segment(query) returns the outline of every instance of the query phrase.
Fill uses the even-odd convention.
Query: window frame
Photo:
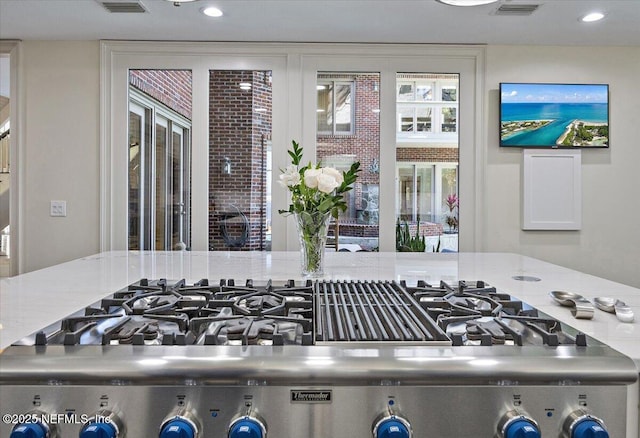
[[[485,199],[486,141],[483,125],[485,114],[485,70],[486,47],[469,45],[461,46],[418,44],[262,43],[101,41],[100,94],[100,250],[126,250],[127,225],[126,166],[128,69],[189,69],[193,71],[192,170],[192,251],[208,251],[208,121],[209,105],[206,93],[209,69],[268,70],[273,71],[273,169],[284,168],[290,160],[287,151],[293,139],[305,146],[303,161],[315,158],[317,73],[324,71],[377,71],[381,72],[380,95],[381,139],[380,174],[380,251],[395,251],[395,227],[394,175],[396,134],[395,123],[395,85],[398,72],[427,71],[444,74],[454,72],[460,74],[458,119],[466,121],[459,128],[461,169],[459,185],[461,198],[465,199],[460,208],[460,216],[477,218],[460,234],[460,251],[471,251],[482,248],[485,241],[482,208]],[[282,215],[273,214],[273,251],[296,250],[299,244],[294,224]],[[273,190],[273,210],[288,205],[286,190]],[[278,173],[274,172],[272,183],[278,180]]]

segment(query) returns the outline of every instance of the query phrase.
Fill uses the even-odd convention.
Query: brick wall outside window
[[[265,142],[271,135],[271,86],[266,72],[240,71],[212,71],[210,72],[209,165],[209,250],[233,249],[238,250],[260,250],[265,248],[266,172],[266,153]],[[238,208],[247,219],[249,226],[248,238],[243,242],[238,241],[241,237],[246,226],[240,217],[228,217],[235,213]],[[225,157],[230,159],[232,170],[230,175],[223,174],[221,170]],[[240,82],[252,83],[251,90],[243,90],[238,87]],[[226,226],[227,240],[223,236],[221,225]],[[266,112],[256,112],[256,108],[267,108]],[[229,246],[230,241],[239,246]]]
[[[451,162],[456,163],[458,162],[459,152],[458,148],[433,147],[429,148],[417,147],[399,147],[396,151],[396,162]]]
[[[191,120],[192,118],[192,72],[189,70],[130,70],[130,84],[139,90],[152,97],[178,113]]]

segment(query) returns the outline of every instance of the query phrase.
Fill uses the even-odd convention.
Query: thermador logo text
[[[312,403],[330,403],[332,394],[331,390],[306,391],[296,390],[291,390],[291,402]]]

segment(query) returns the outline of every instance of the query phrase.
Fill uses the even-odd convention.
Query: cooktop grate
[[[450,340],[445,333],[419,304],[402,286],[395,282],[338,282],[319,282],[316,297],[316,343],[327,342],[398,342],[435,343],[450,344]]]

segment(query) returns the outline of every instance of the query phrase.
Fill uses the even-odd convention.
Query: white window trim
[[[127,246],[127,220],[126,157],[122,150],[127,144],[127,108],[128,70],[138,68],[169,69],[190,69],[193,73],[192,168],[192,249],[206,251],[208,247],[208,200],[206,190],[208,186],[208,93],[199,92],[208,88],[208,70],[271,70],[273,74],[273,169],[286,166],[291,139],[298,139],[304,147],[305,161],[316,157],[316,85],[318,72],[335,71],[372,71],[381,73],[380,230],[380,251],[395,251],[395,196],[393,183],[395,172],[395,147],[386,147],[396,144],[395,119],[395,95],[396,73],[410,71],[422,71],[460,74],[458,118],[464,122],[459,125],[461,176],[459,183],[460,197],[465,200],[460,209],[461,218],[472,218],[460,233],[460,251],[481,250],[484,225],[480,207],[483,203],[485,156],[483,141],[482,115],[484,111],[484,70],[485,48],[481,46],[455,46],[384,44],[314,44],[147,42],[103,41],[101,45],[101,119],[100,236],[101,250],[124,250]],[[273,215],[273,251],[296,249],[298,245],[293,223],[280,215]],[[285,190],[274,190],[272,196],[274,211],[289,204]],[[278,177],[275,171],[272,180]]]

